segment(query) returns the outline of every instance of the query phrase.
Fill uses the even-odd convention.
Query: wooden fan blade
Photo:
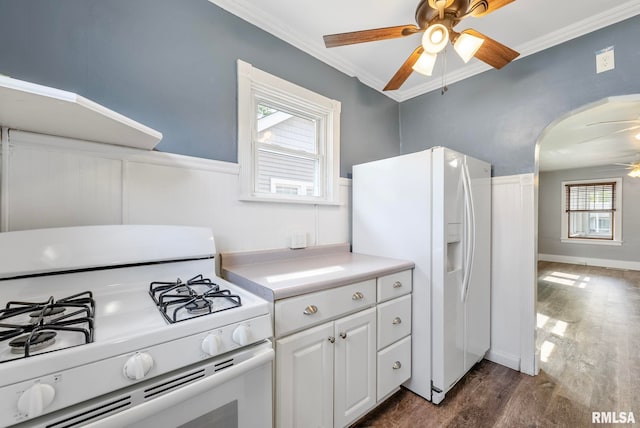
[[[488,64],[497,69],[500,69],[512,61],[520,55],[518,52],[472,29],[466,29],[461,33],[466,33],[479,38],[484,39],[484,42],[474,56],[478,59]]]
[[[469,10],[471,10],[470,15],[476,17],[481,17],[486,15],[497,10],[502,7],[507,5],[511,3],[516,0],[480,0],[475,2],[470,6]]]
[[[415,49],[387,84],[384,88],[383,91],[399,89],[413,71],[412,67],[417,61],[420,56],[423,53],[424,49],[421,45]]]
[[[406,25],[402,26],[397,26],[343,33],[328,35],[323,36],[324,41],[327,48],[360,43],[390,39],[403,37],[424,31],[415,25]]]

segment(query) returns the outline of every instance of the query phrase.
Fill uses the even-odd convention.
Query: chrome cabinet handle
[[[342,339],[346,339],[347,335],[346,332],[340,332],[340,334],[339,334]]]
[[[317,306],[313,305],[308,305],[303,312],[304,315],[311,315],[315,314],[318,310]]]
[[[398,288],[402,287],[402,283],[399,281],[395,281],[393,285],[393,288]]]
[[[352,300],[360,300],[364,298],[364,297],[363,293],[359,292],[355,292],[352,296]]]
[[[398,361],[397,361],[393,364],[392,368],[395,370],[400,369],[402,366],[400,362]]]
[[[335,337],[330,336],[328,339],[330,343],[334,343],[335,341]]]
[[[397,317],[393,319],[392,324],[397,325],[397,324],[401,324],[402,321],[400,317]]]

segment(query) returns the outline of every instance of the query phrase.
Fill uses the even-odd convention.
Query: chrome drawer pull
[[[339,334],[342,339],[346,339],[347,335],[345,332],[342,332]]]
[[[400,369],[402,366],[400,362],[398,361],[397,361],[393,364],[392,368],[395,370]]]
[[[397,325],[397,324],[401,324],[402,321],[400,317],[397,317],[393,319],[392,324]]]
[[[304,315],[311,315],[315,314],[318,310],[317,306],[313,305],[308,305],[303,312]]]
[[[334,343],[335,341],[335,337],[330,336],[328,339],[330,343]]]
[[[364,295],[360,292],[355,292],[352,296],[352,300],[360,300],[364,298]]]
[[[398,288],[402,287],[402,283],[399,281],[395,281],[393,285],[393,288]]]

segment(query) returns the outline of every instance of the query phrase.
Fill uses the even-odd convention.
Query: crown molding
[[[387,81],[380,80],[364,69],[344,60],[325,48],[323,44],[300,33],[283,23],[279,22],[276,17],[264,13],[251,6],[251,0],[208,0],[214,4],[282,40],[351,77],[357,77],[360,82],[372,88],[397,102],[402,102],[415,97],[441,88],[441,79],[431,79],[422,84],[409,89],[386,92],[381,91]],[[560,30],[556,31],[513,48],[521,53],[517,60],[559,44],[640,14],[640,2],[636,0],[630,0],[616,7],[604,9],[602,13],[569,25]],[[485,64],[477,61],[447,75],[446,80],[448,84],[455,83],[493,68]]]
[[[325,48],[323,44],[308,37],[282,24],[272,16],[261,13],[250,5],[250,1],[242,0],[208,0],[212,3],[232,14],[286,42],[343,73],[351,77],[355,77],[362,83],[388,96],[396,101],[400,102],[399,94],[383,93],[380,88],[384,87],[386,83],[376,78],[364,69],[342,59]]]
[[[517,47],[522,54],[518,59],[538,52],[608,26],[640,14],[640,2],[637,0],[631,0],[616,7],[604,9],[602,13],[569,25],[562,29],[548,34],[546,36],[535,39]]]

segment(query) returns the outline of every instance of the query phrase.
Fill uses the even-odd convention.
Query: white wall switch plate
[[[614,46],[609,47],[596,52],[596,72],[601,73],[605,71],[611,70],[615,68],[614,53]]]

